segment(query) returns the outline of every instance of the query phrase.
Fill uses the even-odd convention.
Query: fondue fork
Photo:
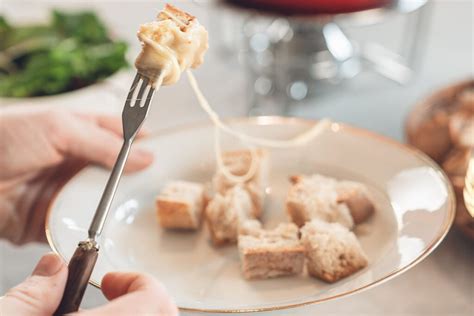
[[[88,238],[79,243],[68,265],[68,277],[63,296],[55,315],[61,315],[77,311],[80,305],[89,280],[97,260],[99,250],[98,241],[102,231],[129,154],[133,142],[148,113],[150,102],[156,89],[151,84],[149,79],[137,73],[129,91],[122,113],[123,139],[123,144],[104,190],[100,201],[96,210],[88,231]]]

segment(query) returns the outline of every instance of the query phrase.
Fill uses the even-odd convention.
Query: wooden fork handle
[[[68,265],[68,274],[67,281],[62,299],[54,315],[57,316],[77,311],[80,305],[98,256],[98,247],[94,241],[87,240],[79,243]]]

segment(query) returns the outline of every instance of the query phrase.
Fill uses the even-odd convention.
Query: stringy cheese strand
[[[179,63],[176,57],[174,52],[168,47],[162,45],[143,35],[139,34],[140,40],[149,45],[155,50],[155,52],[159,54],[169,61],[166,65],[166,68],[161,70],[160,74],[161,80],[159,83],[155,82],[155,78],[151,78],[148,76],[153,87],[157,88],[161,85],[164,80],[164,75],[169,73],[170,69],[175,72],[179,71],[180,73],[181,69]],[[141,75],[147,76],[147,74],[143,74]]]
[[[326,128],[330,126],[331,121],[327,119],[320,120],[310,129],[289,140],[272,140],[263,138],[255,137],[236,131],[232,129],[221,121],[218,115],[210,106],[199,87],[194,76],[190,70],[186,70],[189,82],[197,98],[198,102],[201,107],[208,115],[214,124],[221,129],[229,134],[234,136],[243,141],[249,142],[261,146],[275,148],[287,148],[299,146],[307,143],[323,132]]]
[[[214,143],[215,154],[218,170],[220,170],[228,180],[238,183],[244,183],[248,181],[253,177],[257,170],[258,165],[257,162],[259,158],[257,152],[257,150],[253,147],[248,147],[251,155],[251,164],[248,171],[243,175],[239,176],[232,174],[224,163],[222,157],[222,152],[220,144],[220,130],[218,126],[214,126],[214,134],[215,138]]]

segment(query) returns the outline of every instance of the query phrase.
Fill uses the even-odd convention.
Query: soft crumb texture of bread
[[[157,214],[161,226],[165,228],[176,229],[197,229],[200,225],[205,202],[204,191],[204,186],[198,183],[183,181],[173,181],[168,183],[158,196],[156,200]]]
[[[260,218],[262,213],[265,194],[265,188],[267,184],[268,170],[268,152],[261,149],[257,149],[257,162],[256,160],[257,167],[256,171],[252,178],[245,182],[242,186],[249,192],[254,206],[253,211],[255,217]],[[244,176],[250,169],[252,161],[252,155],[250,150],[239,150],[235,151],[229,151],[221,153],[224,165],[231,174],[238,176]],[[218,170],[213,178],[213,182],[214,190],[222,194],[236,185],[238,184],[226,177],[221,170]]]
[[[335,282],[356,272],[366,267],[368,263],[368,259],[355,235],[345,227],[337,223],[329,223],[318,220],[314,220],[305,224],[301,231],[302,236],[301,239],[304,246],[307,260],[307,270],[310,275],[328,282]]]
[[[206,209],[206,219],[212,240],[215,245],[222,245],[237,242],[238,231],[241,222],[253,217],[252,210],[253,210],[253,206],[251,198],[247,191],[238,185],[227,191],[224,196],[218,192],[209,203]]]
[[[291,223],[281,224],[274,230],[264,230],[255,222],[250,222],[244,234],[239,235],[238,241],[238,245],[241,262],[241,266],[243,274],[246,279],[263,279],[287,275],[298,274],[302,272],[304,264],[304,248],[301,244],[298,237],[298,230],[297,226]]]
[[[375,211],[375,207],[370,193],[366,186],[361,183],[353,181],[339,181],[336,186],[336,190],[338,195],[338,203],[344,203],[348,207],[355,224],[359,224],[365,221],[372,216]]]
[[[330,222],[337,222],[346,227],[352,228],[354,224],[350,211],[346,204],[338,202],[338,194],[336,190],[337,180],[319,175],[314,175],[310,176],[294,176],[291,178],[292,184],[287,195],[286,204],[287,211],[292,221],[299,226],[303,226],[306,222],[316,218]]]
[[[243,222],[239,227],[238,234],[241,235],[248,235],[259,236],[262,230],[262,225],[260,221],[255,219],[249,219],[244,221]]]

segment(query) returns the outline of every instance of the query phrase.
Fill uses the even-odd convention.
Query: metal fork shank
[[[148,113],[150,103],[155,90],[153,86],[149,86],[149,79],[143,77],[137,73],[128,94],[122,114],[122,119],[124,142],[115,163],[92,221],[88,231],[89,240],[95,240],[101,233],[108,213],[126,163],[131,147],[133,141],[145,119]],[[141,106],[145,91],[149,87],[149,90],[145,102]],[[133,99],[134,92],[140,84],[140,88],[135,101]]]
[[[89,238],[93,240],[100,234],[103,228],[105,221],[122,174],[130,151],[133,139],[125,139],[109,178],[94,216],[88,231]]]

